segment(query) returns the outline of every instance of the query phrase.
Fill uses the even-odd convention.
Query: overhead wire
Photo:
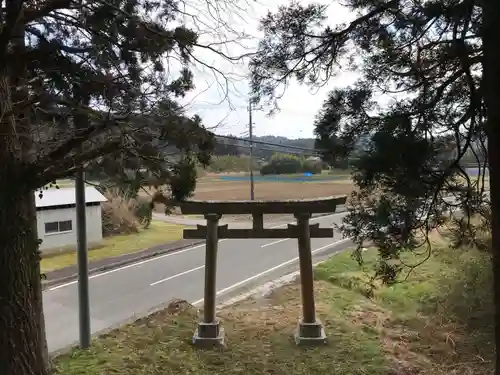
[[[216,135],[217,138],[229,139],[234,140],[255,144],[259,144],[264,145],[278,147],[287,148],[291,150],[295,150],[299,151],[317,153],[321,153],[322,149],[309,148],[297,146],[287,145],[282,144],[278,143],[264,141],[258,140],[254,140],[250,141],[249,139],[233,136],[227,135]],[[237,145],[235,146],[239,146],[241,145]]]

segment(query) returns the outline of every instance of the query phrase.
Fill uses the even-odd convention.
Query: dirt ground
[[[339,195],[348,195],[353,189],[351,180],[340,180],[336,181],[298,182],[255,182],[255,200],[297,199],[318,198]],[[244,200],[250,198],[250,183],[247,181],[222,181],[212,180],[208,181],[200,180],[195,191],[194,199],[201,200]]]
[[[317,198],[340,195],[349,195],[353,187],[351,180],[340,180],[338,181],[304,182],[264,182],[260,181],[255,183],[254,191],[256,200],[306,199]],[[203,200],[243,200],[250,199],[250,183],[247,181],[222,181],[200,181],[197,186],[195,193],[194,199]],[[283,221],[293,221],[293,215],[266,215],[266,222]],[[232,221],[247,221],[251,219],[251,215],[225,215],[225,220]]]
[[[272,200],[303,199],[320,198],[339,195],[349,195],[353,188],[352,180],[345,180],[302,182],[265,182],[259,181],[255,182],[255,200]],[[195,193],[192,199],[201,200],[250,200],[250,183],[247,181],[222,181],[216,178],[203,178],[198,181]],[[251,218],[247,215],[225,215],[226,220],[246,221]],[[284,215],[269,215],[268,220],[274,221],[285,220]],[[155,212],[164,212],[164,206],[161,204],[155,204]],[[173,214],[180,214],[180,211],[176,209]],[[290,219],[288,214],[285,219]]]

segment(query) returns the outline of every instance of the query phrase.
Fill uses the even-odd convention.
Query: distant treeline
[[[318,174],[329,167],[319,160],[309,160],[306,157],[299,155],[284,154],[274,153],[268,162],[263,162],[256,159],[253,160],[252,167],[254,172],[260,172],[261,175],[278,174],[287,174],[304,173],[308,172],[314,174]],[[213,156],[210,164],[206,169],[200,170],[200,175],[204,172],[220,173],[235,172],[250,172],[250,158],[247,156]]]
[[[235,156],[225,155],[221,156],[212,156],[210,164],[204,171],[209,172],[217,173],[226,172],[246,172],[250,171],[250,157],[246,156]],[[254,158],[252,165],[253,170],[259,170],[260,166]]]

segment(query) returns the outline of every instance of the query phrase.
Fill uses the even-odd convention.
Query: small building
[[[38,237],[43,241],[40,247],[41,250],[69,246],[76,246],[77,242],[76,227],[76,211],[75,188],[70,187],[58,189],[52,188],[43,191],[42,197],[38,196],[40,192],[35,192]],[[103,239],[102,232],[101,203],[108,200],[94,187],[85,187],[86,207],[87,243],[92,244],[99,243]]]

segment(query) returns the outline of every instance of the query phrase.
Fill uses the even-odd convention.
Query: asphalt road
[[[184,299],[194,304],[202,304],[204,279],[204,245],[186,249],[90,276],[91,327],[93,333],[115,326],[131,318],[144,315],[156,307],[174,298]],[[219,241],[217,288],[220,302],[255,286],[298,269],[298,253],[296,239],[245,239],[243,240],[223,240]],[[45,291],[43,297],[47,336],[49,351],[56,351],[78,342],[78,293],[76,281],[52,287]],[[313,261],[325,259],[329,254],[340,251],[349,245],[349,240],[342,239],[340,234],[335,233],[334,238],[312,239]],[[311,220],[325,227],[338,223],[345,214],[339,213],[333,215],[315,218]]]

